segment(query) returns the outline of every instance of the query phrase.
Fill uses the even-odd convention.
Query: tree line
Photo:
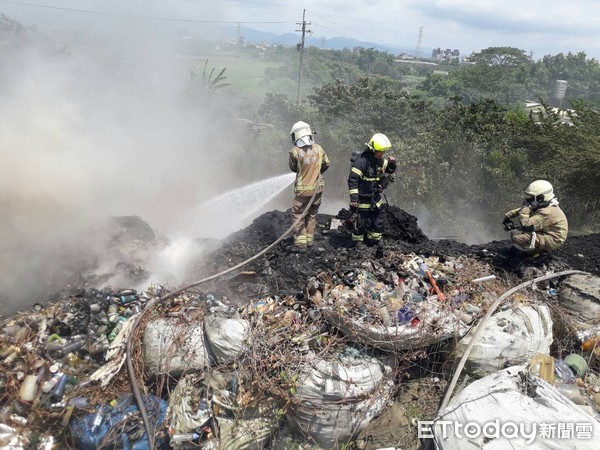
[[[600,81],[600,67],[595,59],[588,59],[583,53],[549,56],[534,62],[522,50],[507,48],[492,48],[473,55],[469,64],[444,74],[426,73],[418,86],[408,90],[401,78],[367,72],[357,64],[362,76],[356,79],[339,78],[314,88],[305,101],[299,104],[285,94],[268,93],[255,117],[275,124],[275,130],[283,130],[296,120],[306,120],[319,130],[318,141],[325,147],[333,161],[330,178],[337,180],[329,190],[342,199],[346,193],[344,182],[352,150],[362,146],[375,131],[385,133],[394,144],[393,153],[399,158],[398,178],[387,193],[388,201],[426,219],[429,229],[440,235],[499,237],[499,221],[505,211],[521,203],[524,189],[534,179],[546,179],[553,183],[561,205],[568,215],[573,232],[598,232],[600,192],[600,116],[595,99]],[[568,99],[563,112],[550,108],[555,79],[563,79],[583,94]],[[542,104],[542,114],[529,113],[523,106],[529,95]],[[337,58],[331,57],[327,64],[334,64]]]
[[[240,117],[252,120],[253,128],[250,144],[256,160],[263,159],[266,172],[285,171],[286,154],[290,147],[289,129],[296,120],[307,120],[318,132],[317,139],[324,147],[332,160],[326,195],[347,200],[346,180],[351,152],[362,147],[374,132],[384,132],[393,143],[393,152],[398,158],[398,177],[386,193],[389,202],[417,215],[422,225],[426,221],[430,232],[443,235],[502,237],[500,223],[503,213],[521,202],[525,186],[535,179],[546,179],[553,183],[562,207],[568,215],[573,232],[598,232],[600,185],[600,117],[597,106],[600,89],[600,64],[582,52],[545,56],[535,62],[525,51],[509,47],[492,47],[470,56],[467,64],[452,62],[439,66],[398,64],[393,55],[371,49],[333,51],[309,48],[306,53],[304,100],[296,101],[295,83],[298,78],[298,54],[294,48],[274,47],[266,50],[244,49],[255,57],[276,63],[264,74],[266,86],[287,86],[287,91],[274,89],[263,98],[250,98],[236,93],[235,85],[228,86],[225,68],[213,68],[209,61],[202,72],[191,73],[188,88],[181,96],[191,105],[219,104],[219,98],[237,99],[236,107],[228,109],[232,130],[240,130]],[[30,40],[42,41],[54,55],[52,40],[44,39],[38,30],[28,29],[4,16],[0,16],[0,47],[5,55],[18,54]],[[568,81],[567,98],[562,111],[552,109],[552,93],[556,79]],[[532,114],[523,107],[525,100],[536,100],[544,105],[542,114]],[[7,59],[0,67],[0,80],[7,71],[16,70]]]

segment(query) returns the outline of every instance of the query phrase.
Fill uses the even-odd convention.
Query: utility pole
[[[300,58],[299,73],[298,82],[297,97],[297,101],[300,102],[301,96],[302,73],[303,71],[303,63],[305,47],[305,37],[306,33],[311,33],[311,31],[306,29],[306,26],[311,24],[305,21],[305,17],[306,9],[303,9],[303,19],[301,23],[297,23],[302,29],[295,31],[301,31],[302,34],[301,41],[297,46],[297,50],[300,51]]]

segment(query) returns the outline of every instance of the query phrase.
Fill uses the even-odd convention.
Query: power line
[[[338,27],[350,30],[350,28],[346,27],[335,22],[331,21],[324,17],[317,14],[310,10],[306,10],[315,16],[317,17],[321,17],[323,19],[327,22],[332,24]],[[364,36],[365,39],[368,39],[367,35],[355,32],[356,31],[352,30],[355,34],[360,36],[360,35]],[[337,33],[339,33],[339,31],[331,29],[326,27],[321,24],[322,27],[328,29]],[[343,37],[347,37],[351,39],[357,39],[358,41],[358,38],[354,37],[345,36]]]
[[[359,40],[359,39],[353,36],[346,35],[342,33],[337,30],[329,28],[319,23],[315,23],[315,25],[319,26],[335,33],[343,37],[354,40]],[[367,44],[372,47],[380,50],[384,52],[389,52],[389,50],[384,47],[379,45],[379,44],[374,43],[365,41],[360,41],[366,44]]]
[[[301,11],[301,9],[295,8],[283,8],[268,6],[249,5],[245,4],[231,3],[213,2],[193,0],[183,0],[186,2],[196,4],[202,4],[224,6],[230,6],[242,8],[257,9],[264,9],[286,11],[292,11],[296,12]]]
[[[96,15],[108,16],[125,18],[151,20],[187,22],[200,23],[227,24],[285,24],[292,23],[294,22],[282,21],[230,21],[212,20],[196,19],[174,18],[151,16],[143,16],[127,14],[89,10],[71,8],[47,5],[19,2],[4,0],[0,0],[0,3],[4,3],[9,4],[39,8],[82,13]]]
[[[367,35],[358,33],[353,30],[354,36],[346,35],[338,30],[330,28],[326,26],[321,23],[314,23],[319,26],[349,39],[358,40],[373,47],[382,51],[389,52],[388,48],[381,45],[368,41],[363,40],[368,39]],[[326,22],[331,23],[338,27],[348,30],[351,28],[346,27],[335,22],[329,20],[324,17],[317,14],[310,10],[306,10],[315,16],[320,17],[326,21]],[[362,37],[356,37],[358,36],[364,36]]]

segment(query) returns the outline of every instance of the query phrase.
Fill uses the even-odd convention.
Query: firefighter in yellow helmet
[[[348,184],[350,199],[350,210],[359,215],[359,220],[352,234],[352,239],[357,246],[363,243],[369,245],[376,245],[381,241],[385,223],[385,208],[382,193],[393,179],[393,175],[396,169],[396,159],[392,156],[384,157],[385,152],[393,147],[385,134],[378,133],[373,135],[362,152],[353,154],[351,161],[351,168],[348,179]]]
[[[294,223],[301,216],[313,195],[316,189],[317,191],[314,200],[305,217],[299,222],[294,231],[294,245],[287,248],[291,252],[306,252],[308,248],[313,247],[317,213],[321,204],[324,185],[323,177],[318,176],[327,170],[330,164],[329,158],[321,146],[315,143],[313,138],[315,134],[307,123],[300,121],[294,124],[291,131],[291,139],[294,146],[289,153],[289,169],[297,174],[294,186],[295,197],[292,203],[292,219]]]
[[[515,247],[522,251],[536,256],[557,249],[565,243],[568,233],[568,221],[558,202],[551,183],[545,180],[536,180],[529,185],[525,191],[526,198],[522,206],[507,212],[502,222],[505,229],[511,232],[511,239]],[[511,220],[519,218],[516,224]]]

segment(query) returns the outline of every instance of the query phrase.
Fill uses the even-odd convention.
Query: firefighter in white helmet
[[[382,193],[393,179],[396,168],[396,159],[392,156],[384,157],[384,153],[392,148],[390,140],[383,133],[376,133],[370,139],[362,153],[354,153],[351,160],[351,168],[348,179],[348,183],[350,199],[350,210],[359,214],[360,219],[352,234],[352,239],[356,247],[362,244],[375,245],[381,241],[385,223],[385,208]]]
[[[536,256],[557,249],[565,243],[568,233],[568,222],[564,213],[560,208],[551,183],[545,180],[535,180],[525,190],[526,197],[522,206],[507,212],[502,222],[505,230],[511,231],[511,239],[515,247],[522,251]],[[511,220],[519,218],[516,224]]]
[[[321,204],[324,185],[323,177],[318,176],[325,172],[330,164],[329,158],[321,146],[314,142],[314,133],[306,122],[300,121],[294,124],[291,131],[291,139],[294,146],[289,153],[289,169],[297,174],[294,186],[295,197],[292,203],[292,219],[294,223],[302,214],[316,190],[315,198],[305,217],[299,222],[294,231],[294,244],[287,249],[293,252],[305,252],[314,246],[317,213]]]

